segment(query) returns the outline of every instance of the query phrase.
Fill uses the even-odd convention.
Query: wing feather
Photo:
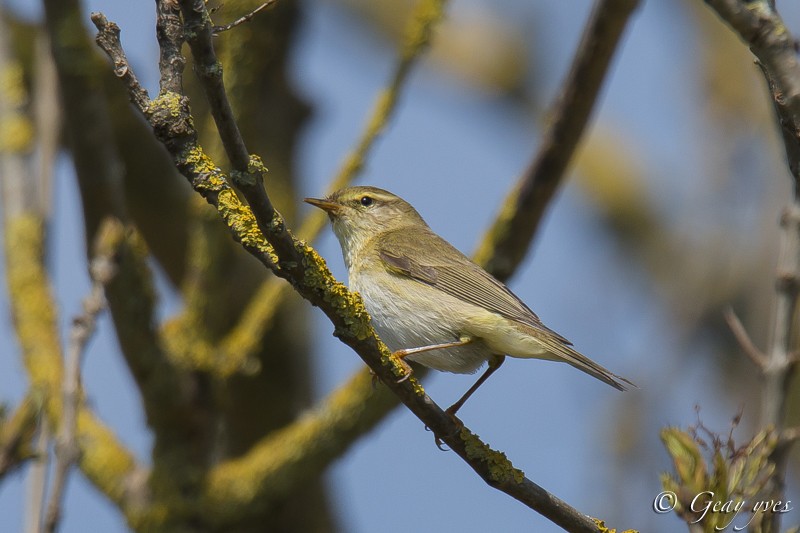
[[[507,318],[527,325],[546,334],[561,343],[571,345],[567,339],[543,325],[538,316],[503,284],[440,237],[427,228],[410,242],[403,230],[393,231],[382,235],[379,251],[380,256],[386,266],[394,273],[404,275],[431,286],[465,302],[484,308]],[[436,249],[438,253],[421,258],[419,250]]]

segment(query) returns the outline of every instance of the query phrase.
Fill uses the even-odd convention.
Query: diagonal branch
[[[29,393],[20,403],[12,415],[4,419],[0,418],[0,481],[7,474],[20,466],[35,454],[33,450],[33,442],[37,424],[41,410],[41,401],[37,399],[36,395]]]
[[[269,0],[263,3],[247,14],[226,25],[216,26],[213,27],[213,32],[215,35],[232,29],[237,26],[250,21],[262,10],[272,5],[277,0]]]
[[[767,358],[758,348],[751,339],[746,329],[732,308],[728,307],[724,313],[724,317],[729,327],[747,356],[752,360],[759,370],[763,371],[767,364]]]
[[[475,254],[476,261],[487,265],[487,270],[502,281],[507,280],[526,254],[533,235],[561,182],[590,117],[607,71],[631,14],[638,5],[638,0],[599,0],[594,8],[568,75],[558,96],[546,114],[552,121],[534,158],[506,199],[495,222],[484,237]]]
[[[234,168],[232,177],[250,204],[250,210],[242,206],[227,184],[225,176],[199,148],[186,98],[179,94],[162,93],[157,100],[140,109],[170,152],[180,170],[204,198],[215,206],[238,240],[277,275],[290,281],[300,294],[325,312],[334,325],[336,335],[355,350],[373,371],[404,404],[491,486],[508,494],[570,531],[597,532],[596,523],[529,480],[500,453],[491,449],[467,429],[459,426],[430,399],[414,378],[398,383],[397,379],[404,371],[375,334],[361,300],[333,278],[322,260],[311,247],[295,239],[267,197],[262,181],[266,169],[257,157],[249,155],[232,118],[222,82],[221,69],[211,45],[211,23],[202,0],[183,0],[180,5],[185,19],[189,44],[224,145]],[[119,39],[119,29],[100,14],[93,14],[92,19],[99,31],[98,42],[115,63],[125,57]]]

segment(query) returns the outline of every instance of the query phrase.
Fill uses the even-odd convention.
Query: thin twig
[[[83,312],[74,318],[70,334],[66,354],[66,360],[63,388],[63,416],[55,447],[55,465],[53,481],[45,518],[44,531],[51,533],[57,530],[60,518],[65,488],[70,470],[79,457],[80,449],[77,440],[77,416],[81,399],[80,371],[83,354],[87,344],[95,329],[98,315],[105,307],[105,287],[115,274],[116,268],[112,257],[101,255],[92,260],[90,267],[92,282],[90,293],[83,301]]]
[[[786,403],[789,391],[790,380],[796,366],[793,354],[794,347],[793,342],[798,332],[798,326],[796,321],[800,291],[800,196],[796,196],[794,201],[783,213],[780,220],[780,238],[776,277],[776,297],[772,320],[772,329],[771,340],[763,370],[764,382],[761,421],[763,427],[771,426],[780,431],[785,421]]]
[[[377,337],[360,300],[334,279],[318,255],[303,242],[295,240],[267,197],[261,180],[264,170],[261,162],[249,156],[230,113],[218,63],[211,44],[211,25],[202,0],[182,0],[181,5],[195,62],[227,152],[235,169],[237,185],[249,202],[261,233],[250,232],[249,212],[229,194],[224,174],[203,155],[202,166],[186,158],[182,148],[201,154],[185,99],[171,114],[153,111],[153,102],[141,110],[172,155],[179,169],[202,195],[217,208],[245,248],[281,277],[289,279],[300,294],[325,312],[335,327],[335,333],[358,354],[404,404],[491,486],[506,493],[569,531],[594,533],[598,531],[595,522],[528,479],[499,452],[493,450],[467,429],[460,426],[426,395],[415,378],[398,383],[396,377],[401,370],[392,364],[395,360]],[[110,57],[122,57],[117,33],[106,31],[109,22],[96,13],[92,18],[100,33],[98,41]],[[274,248],[280,263],[264,261],[262,253],[270,254],[267,240]],[[175,129],[180,126],[177,139],[164,134]]]
[[[264,9],[274,4],[277,0],[268,0],[249,13],[228,24],[220,26],[213,26],[212,33],[216,35],[229,30],[241,24],[248,22]]]
[[[50,455],[48,451],[48,445],[51,436],[50,425],[46,417],[42,417],[39,430],[36,440],[34,451],[38,459],[30,467],[27,477],[27,491],[25,510],[24,533],[41,533],[43,517],[46,500],[46,488],[47,475],[50,464]]]
[[[740,320],[732,308],[729,307],[724,310],[724,317],[728,325],[744,352],[756,365],[759,369],[763,370],[766,366],[767,362],[765,354],[756,347]]]
[[[506,199],[494,224],[488,231],[475,254],[476,261],[486,265],[486,269],[503,282],[507,280],[526,254],[538,225],[561,182],[574,152],[586,128],[610,64],[631,14],[639,4],[638,0],[599,0],[594,7],[569,73],[546,116],[553,117],[537,153]]]

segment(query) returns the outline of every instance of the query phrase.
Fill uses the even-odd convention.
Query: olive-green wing
[[[503,284],[426,227],[424,231],[416,232],[413,239],[409,239],[406,231],[398,230],[382,235],[379,251],[380,256],[387,268],[395,273],[413,278],[461,300],[486,309],[505,317],[525,324],[554,336],[557,340],[565,344],[571,344],[567,339],[543,325],[535,313],[531,310]]]

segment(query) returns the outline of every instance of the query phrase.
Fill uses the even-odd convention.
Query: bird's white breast
[[[350,269],[350,287],[361,294],[374,326],[382,340],[393,351],[406,348],[414,348],[457,341],[466,332],[462,329],[463,313],[457,306],[463,307],[464,303],[436,289],[411,279],[400,278],[382,269],[378,272],[370,274],[368,280],[356,269]],[[481,340],[463,346],[429,351],[408,356],[408,360],[413,361],[437,370],[459,373],[473,373],[491,356],[491,352]]]

